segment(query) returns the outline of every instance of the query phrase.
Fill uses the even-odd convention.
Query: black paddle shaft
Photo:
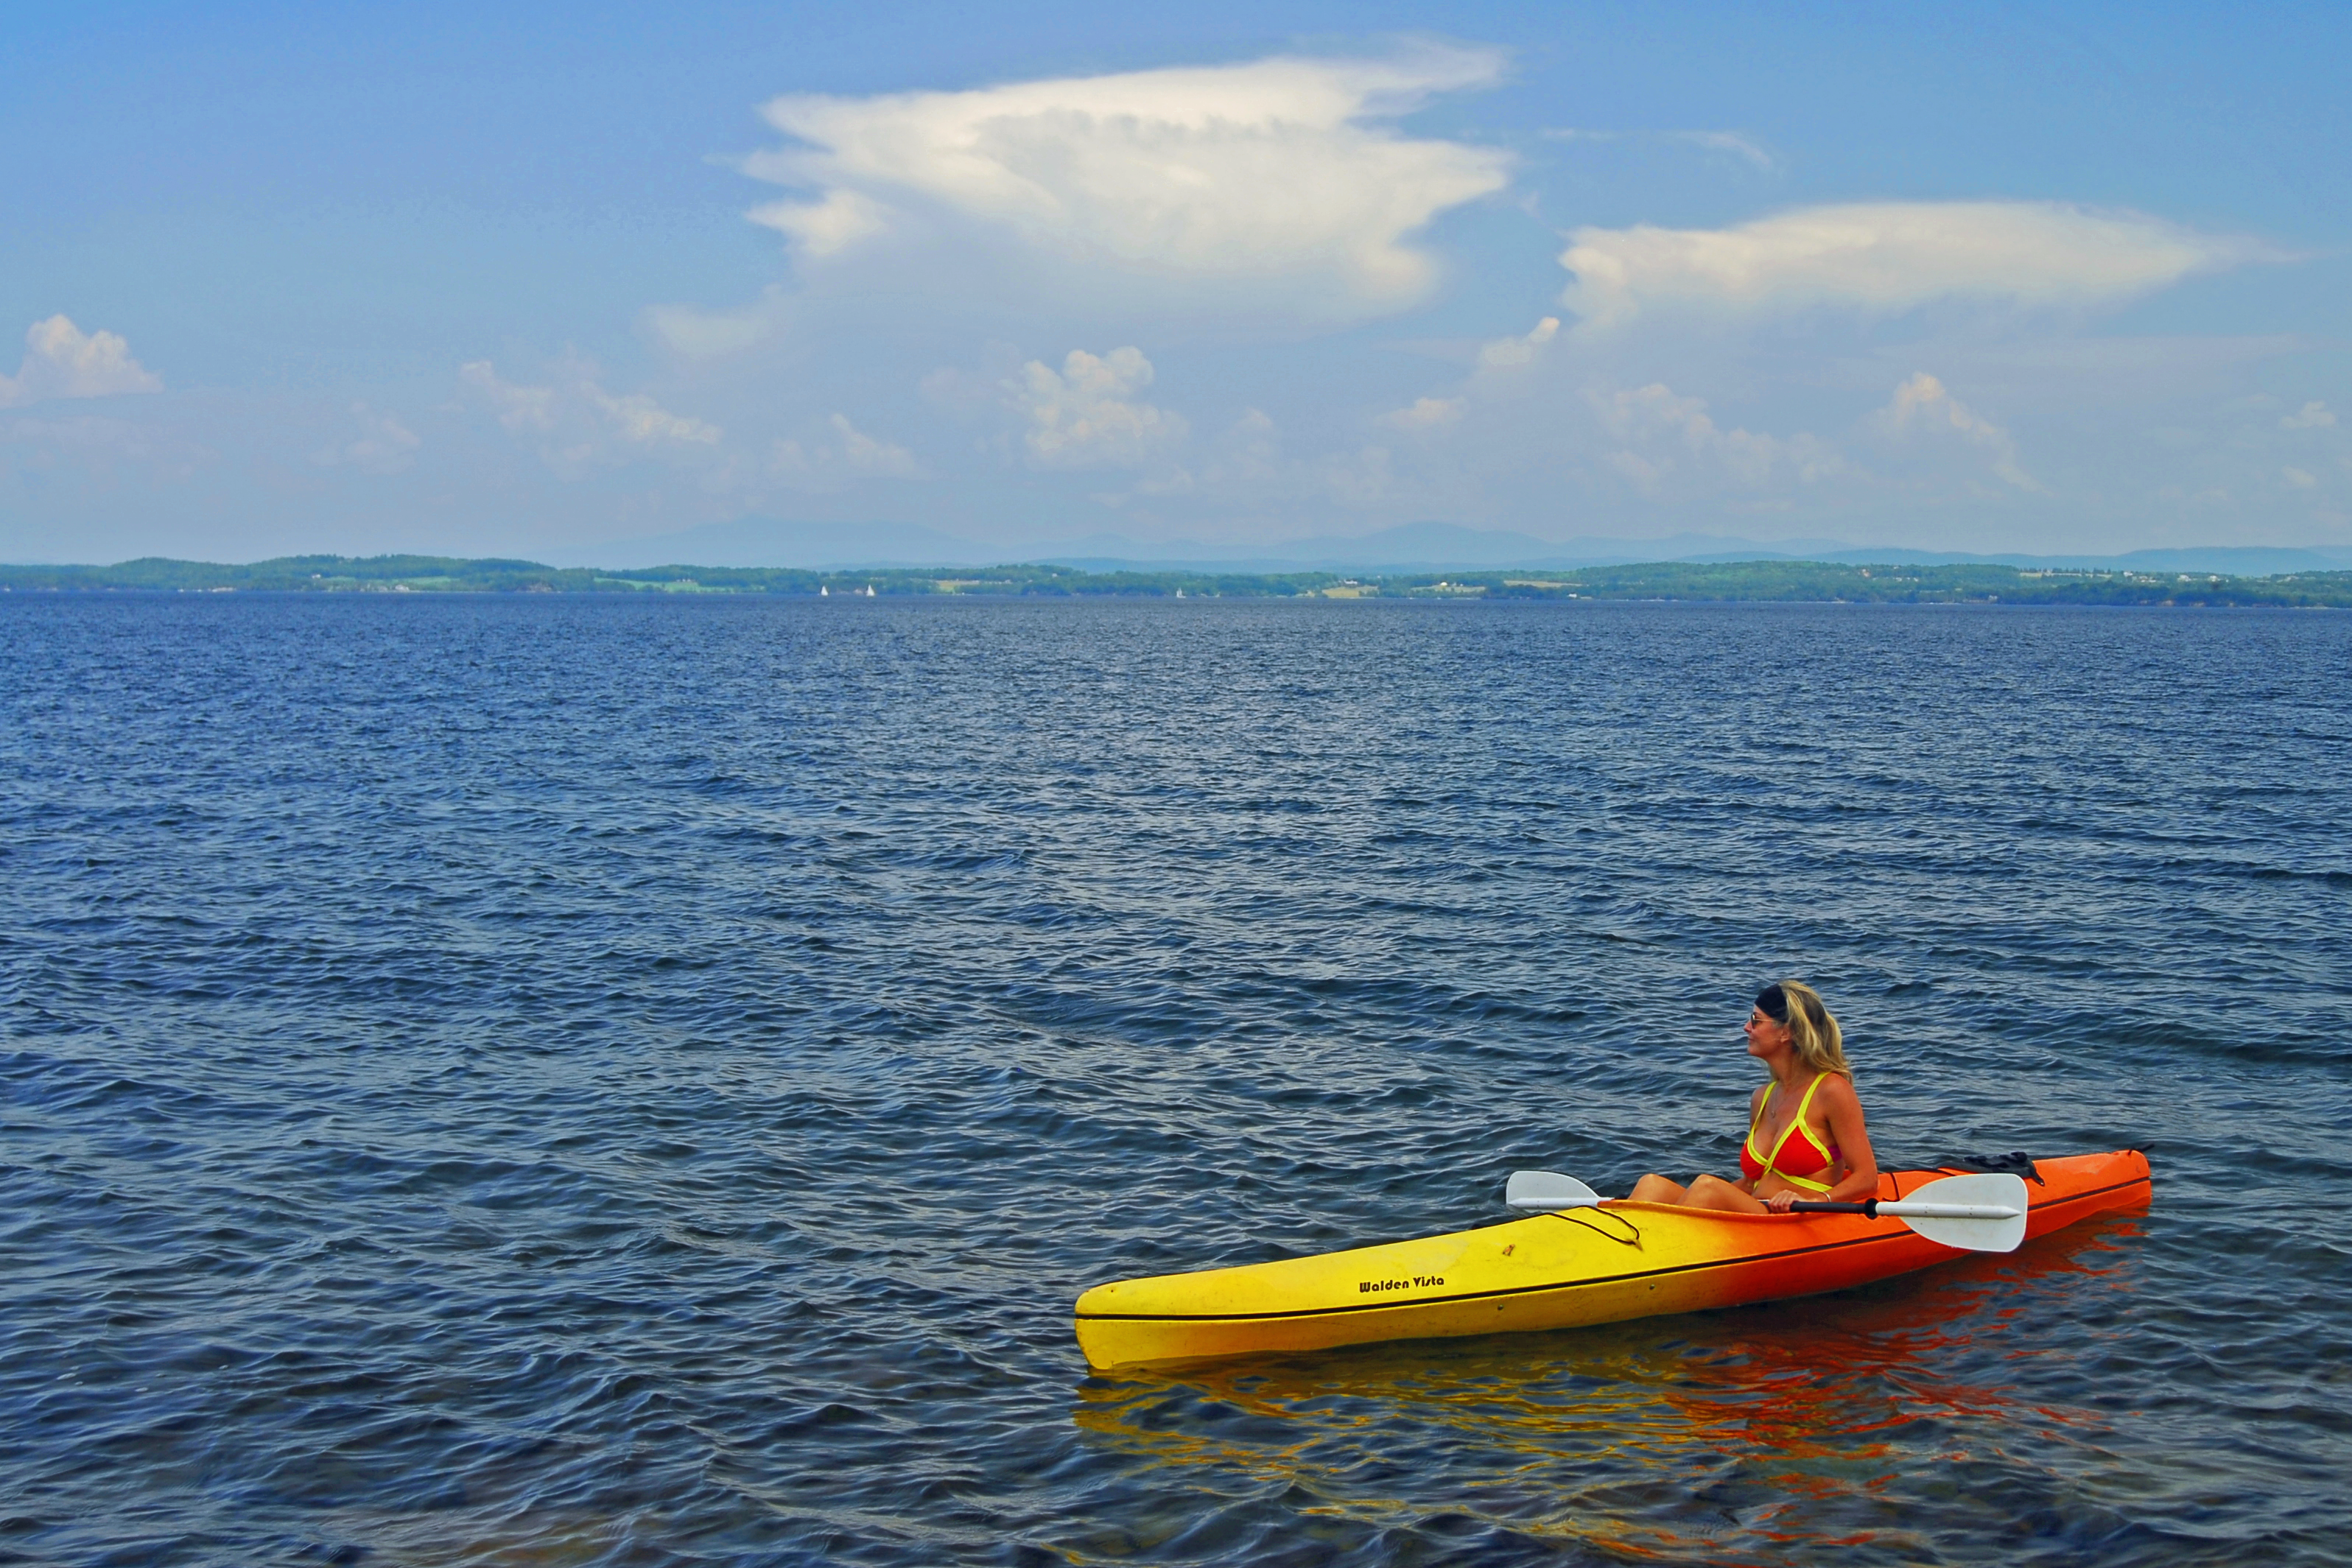
[[[1862,1214],[1873,1218],[1877,1218],[1878,1200],[1874,1198],[1859,1202],[1797,1201],[1790,1206],[1793,1212],[1848,1213]]]

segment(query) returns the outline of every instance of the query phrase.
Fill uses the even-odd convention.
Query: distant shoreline
[[[444,593],[712,593],[826,598],[1161,598],[1514,600],[1938,604],[1976,603],[2224,608],[2352,608],[2352,570],[2258,577],[2141,570],[2031,569],[1995,565],[1845,564],[1779,559],[1726,562],[1666,562],[1563,570],[1418,571],[1350,576],[1321,571],[1268,573],[1170,570],[1088,571],[1056,565],[1012,564],[984,569],[891,569],[865,571],[669,565],[629,570],[553,567],[524,560],[391,556],[366,559],[303,555],[238,566],[150,558],[108,566],[0,566],[0,593],[213,592]]]

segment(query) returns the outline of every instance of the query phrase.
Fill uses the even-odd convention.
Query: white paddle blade
[[[2024,1240],[2030,1203],[2023,1180],[2014,1174],[1990,1173],[1948,1176],[1924,1185],[1901,1200],[1882,1200],[1877,1207],[1879,1214],[1898,1216],[1915,1231],[1931,1240],[1959,1249],[1997,1252],[2012,1251]]]
[[[1553,1211],[1597,1206],[1603,1201],[1600,1195],[1584,1183],[1573,1177],[1550,1172],[1522,1170],[1510,1175],[1504,1200],[1508,1207],[1528,1211]]]

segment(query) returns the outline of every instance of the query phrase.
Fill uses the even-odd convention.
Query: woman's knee
[[[1681,1201],[1684,1196],[1684,1189],[1679,1184],[1656,1174],[1644,1175],[1635,1185],[1629,1196],[1629,1201],[1661,1203],[1674,1203]]]
[[[1758,1207],[1754,1199],[1730,1181],[1709,1175],[1697,1177],[1692,1183],[1685,1202],[1692,1206],[1737,1212],[1745,1212]]]

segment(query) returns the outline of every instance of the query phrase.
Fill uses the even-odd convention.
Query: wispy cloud
[[[517,383],[500,377],[490,361],[477,361],[460,366],[460,380],[488,404],[505,430],[530,442],[560,476],[577,478],[594,466],[667,451],[698,451],[716,447],[724,434],[719,426],[696,417],[673,413],[646,393],[614,394],[600,384],[587,364],[567,364],[557,382],[544,384]]]
[[[1849,465],[1832,445],[1805,433],[1783,439],[1736,426],[1726,430],[1709,414],[1706,400],[1678,394],[1662,382],[1632,389],[1587,394],[1602,429],[1616,444],[1605,456],[1609,465],[1644,491],[1654,491],[1678,465],[1695,468],[1702,483],[1727,479],[1745,488],[1760,488],[1780,478],[1811,484],[1846,473]]]
[[[1574,231],[1559,263],[1574,276],[1562,298],[1593,328],[1617,324],[1660,307],[1751,313],[1830,304],[1874,312],[1903,311],[1942,298],[1973,298],[2035,305],[2091,306],[2130,298],[2198,274],[2275,256],[2266,246],[2241,238],[2207,235],[2147,216],[2042,203],[1972,202],[1851,204],[1807,208],[1720,230],[1587,227]]]
[[[1540,133],[1548,140],[1591,142],[1660,141],[1683,144],[1738,159],[1762,172],[1775,172],[1780,168],[1780,160],[1748,133],[1734,131],[1705,130],[1615,131],[1554,127]]]
[[[700,419],[671,413],[647,394],[612,395],[592,383],[584,383],[581,391],[625,440],[635,444],[679,443],[716,445],[723,434],[719,428]]]
[[[1383,415],[1381,422],[1407,432],[1430,432],[1456,423],[1463,417],[1467,406],[1467,399],[1460,397],[1447,398],[1422,397],[1407,407]]]
[[[830,436],[810,432],[805,441],[796,437],[778,437],[768,444],[764,464],[732,465],[715,479],[715,487],[752,494],[777,486],[802,492],[838,492],[862,481],[878,478],[919,479],[926,476],[922,465],[908,448],[862,431],[845,413],[835,412],[823,423]]]
[[[828,421],[840,441],[843,459],[853,471],[862,475],[901,476],[914,476],[919,467],[909,449],[877,438],[857,429],[845,414],[835,413]]]
[[[1528,364],[1545,346],[1552,341],[1559,330],[1560,323],[1558,318],[1546,315],[1528,334],[1491,340],[1481,346],[1477,363],[1485,370]]]
[[[423,441],[394,413],[379,413],[363,401],[352,403],[351,411],[361,430],[356,439],[331,445],[314,455],[313,461],[323,466],[349,465],[367,474],[388,475],[409,468]]]
[[[1745,133],[1727,131],[1683,131],[1664,132],[1666,139],[1698,147],[1706,151],[1730,155],[1747,162],[1761,172],[1771,172],[1780,168],[1780,161],[1770,152]]]

